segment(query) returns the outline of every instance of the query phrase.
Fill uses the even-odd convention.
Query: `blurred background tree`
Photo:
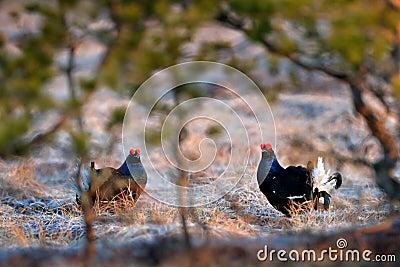
[[[394,174],[398,158],[399,116],[400,42],[400,23],[399,19],[400,3],[396,1],[297,1],[293,0],[281,1],[239,1],[234,0],[225,2],[217,19],[230,26],[243,32],[251,39],[262,44],[270,53],[290,61],[296,65],[310,72],[320,72],[344,83],[351,92],[354,108],[365,120],[372,134],[379,142],[383,151],[381,159],[373,164],[377,180],[377,184],[385,190],[391,198],[400,199],[400,185]],[[384,107],[385,113],[381,113],[369,102],[363,99],[370,94]],[[389,120],[395,121],[391,126]]]

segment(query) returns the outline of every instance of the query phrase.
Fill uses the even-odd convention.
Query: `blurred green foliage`
[[[121,107],[114,109],[112,113],[111,118],[108,123],[107,126],[108,129],[112,128],[115,125],[123,123],[123,122],[125,115],[126,108],[124,107]]]
[[[385,60],[396,36],[396,27],[399,22],[399,10],[391,5],[389,1],[337,1],[323,0],[317,1],[309,0],[305,1],[289,0],[273,1],[275,0],[253,1],[232,0],[228,2],[233,11],[243,17],[249,18],[250,22],[247,33],[256,41],[267,39],[284,54],[294,54],[298,53],[311,59],[318,60],[323,54],[330,53],[340,61],[338,67],[356,71],[361,63],[368,57],[374,59],[376,66]]]
[[[137,86],[131,86],[141,84],[154,70],[167,67],[177,62],[181,53],[181,45],[190,39],[194,29],[202,22],[211,18],[214,9],[218,7],[210,0],[198,1],[186,6],[179,1],[166,0],[154,1],[128,1],[124,0],[76,1],[58,0],[56,1],[28,1],[24,7],[22,2],[20,9],[11,11],[8,15],[18,24],[22,13],[28,13],[40,16],[39,28],[35,31],[24,34],[9,42],[5,34],[0,34],[0,81],[2,87],[0,91],[0,156],[25,153],[29,145],[27,135],[33,124],[33,118],[45,112],[51,112],[76,118],[80,116],[81,107],[97,87],[105,85],[124,94],[128,87],[133,93]],[[75,65],[61,64],[54,61],[63,52],[68,51],[76,52],[82,42],[92,39],[104,46],[106,50],[96,70],[90,77],[74,77]],[[70,86],[70,97],[61,101],[54,101],[45,89],[47,84],[56,76],[70,74],[73,80]],[[68,125],[76,152],[82,153],[87,147],[87,136],[76,129],[76,124]],[[121,108],[113,112],[108,126],[122,122],[124,113]],[[8,42],[17,47],[17,53],[9,53]],[[94,23],[105,23],[105,27],[93,27]]]
[[[225,130],[219,125],[213,125],[208,128],[207,127],[206,134],[208,135],[212,135],[210,136],[217,135],[223,132]]]

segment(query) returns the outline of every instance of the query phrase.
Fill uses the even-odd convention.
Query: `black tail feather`
[[[342,184],[342,175],[338,172],[333,173],[330,177],[329,176],[328,182],[333,180],[337,180],[336,181],[335,189],[339,189]]]

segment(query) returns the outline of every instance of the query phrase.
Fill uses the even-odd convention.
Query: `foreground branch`
[[[85,224],[87,245],[84,255],[86,256],[85,258],[88,262],[94,256],[96,251],[95,248],[95,239],[96,239],[93,227],[94,215],[89,194],[82,186],[81,170],[82,168],[82,159],[80,159],[77,166],[78,170],[76,174],[75,181],[81,197],[81,205]]]
[[[82,150],[79,154],[80,158],[78,165],[78,170],[75,179],[75,181],[80,192],[81,198],[82,210],[85,223],[87,244],[86,243],[85,257],[84,257],[87,262],[90,262],[91,258],[95,255],[95,236],[93,228],[94,213],[89,201],[89,194],[82,187],[81,170],[82,166],[82,162],[86,157],[86,151]],[[68,63],[66,68],[65,73],[67,77],[68,86],[70,93],[70,97],[73,103],[78,103],[77,95],[73,77],[74,64],[75,58],[75,54],[78,43],[73,36],[69,30],[66,19],[65,14],[63,17],[63,23],[65,30],[67,34],[68,54]],[[77,111],[75,115],[79,126],[79,131],[82,136],[84,135],[84,131],[83,122],[81,115],[81,107],[80,105],[76,107]]]

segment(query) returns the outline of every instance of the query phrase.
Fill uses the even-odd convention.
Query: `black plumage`
[[[301,166],[289,166],[284,168],[280,165],[270,144],[261,144],[262,153],[262,157],[257,170],[257,179],[260,190],[267,198],[270,204],[276,209],[288,216],[290,216],[290,211],[293,204],[292,202],[300,204],[313,199],[313,182],[311,172],[313,165],[310,161],[306,168]]]
[[[306,168],[301,166],[289,166],[284,168],[280,165],[270,144],[261,144],[262,157],[258,167],[257,176],[258,184],[261,191],[267,198],[272,206],[286,215],[290,216],[290,210],[293,202],[300,204],[311,201],[313,201],[315,210],[318,209],[319,198],[323,198],[323,204],[324,210],[328,210],[330,204],[331,192],[340,188],[343,180],[341,173],[337,172],[331,174],[330,170],[325,171],[324,165],[322,157],[319,156],[316,169],[311,161],[309,161]],[[307,210],[308,205],[302,210]]]

